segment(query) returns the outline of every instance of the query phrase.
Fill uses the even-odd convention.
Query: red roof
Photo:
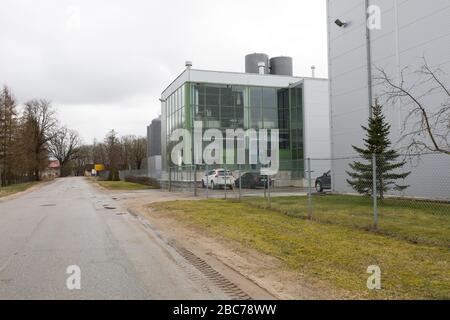
[[[58,160],[51,160],[48,166],[50,168],[59,168],[60,166],[60,164]]]

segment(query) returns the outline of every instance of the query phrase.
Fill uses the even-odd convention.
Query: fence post
[[[377,229],[378,221],[378,216],[377,197],[377,162],[376,164],[377,158],[375,153],[374,153],[372,158],[373,166],[373,200],[374,220],[374,228]]]
[[[226,200],[227,198],[227,169],[225,165],[224,170],[225,170],[224,173],[224,194]]]
[[[197,194],[197,178],[196,180],[197,176],[197,166],[198,165],[194,164],[194,177],[193,181],[194,185],[194,195],[196,198]]]
[[[169,185],[168,187],[170,193],[172,191],[171,188],[172,172],[172,170],[170,164],[169,166],[169,179],[168,183],[169,181]]]
[[[183,177],[183,183],[185,180],[188,182],[189,188],[189,192],[193,191],[192,190],[192,166],[190,165],[186,165],[187,170],[185,179]]]
[[[267,175],[267,180],[266,178],[267,182],[268,194],[268,198],[269,208],[271,208],[271,198],[270,183],[271,185],[270,181],[271,183],[270,177],[271,176]]]
[[[308,218],[311,219],[312,219],[312,189],[311,170],[311,159],[309,158],[307,158],[308,174]]]
[[[267,174],[266,177],[264,184],[264,199],[267,199]],[[260,168],[260,172],[261,174],[261,170]]]
[[[238,173],[239,172],[238,176],[239,182],[239,201],[241,201],[241,167],[239,164],[239,169]]]
[[[206,182],[206,197],[208,200],[209,196],[209,172],[208,165],[205,166]]]

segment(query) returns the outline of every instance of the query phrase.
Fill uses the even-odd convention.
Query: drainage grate
[[[188,261],[197,269],[202,273],[211,281],[225,293],[229,295],[232,299],[237,300],[251,300],[251,297],[236,285],[232,282],[226,278],[214,269],[202,259],[190,251],[184,248],[176,246],[176,244],[172,242],[168,243],[182,256]]]
[[[43,207],[53,207],[57,205],[55,204],[43,204],[39,206]]]

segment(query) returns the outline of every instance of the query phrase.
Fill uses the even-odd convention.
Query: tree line
[[[108,178],[110,180],[119,180],[118,170],[140,170],[146,167],[147,149],[147,139],[144,137],[138,137],[134,135],[127,135],[120,137],[115,130],[111,130],[106,135],[102,143],[95,140],[92,145],[87,145],[83,146],[84,159],[89,163],[104,164],[109,173]]]
[[[48,99],[33,99],[26,102],[20,107],[11,91],[7,86],[3,86],[0,95],[0,185],[4,186],[20,182],[41,180],[51,160],[59,160],[61,176],[76,175],[84,175],[85,171],[89,171],[94,168],[94,164],[103,164],[112,174],[111,179],[118,179],[118,170],[129,169],[143,169],[147,155],[146,138],[132,135],[119,136],[115,130],[108,132],[102,142],[94,140],[92,144],[83,144],[78,132],[61,124],[57,117],[56,109]]]

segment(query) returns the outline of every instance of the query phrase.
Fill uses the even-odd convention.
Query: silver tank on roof
[[[248,73],[254,73],[258,74],[259,73],[259,69],[258,64],[262,62],[265,63],[265,73],[268,74],[269,72],[269,57],[267,54],[261,53],[252,53],[254,54],[249,54],[245,56],[245,72]]]
[[[275,75],[279,75],[292,76],[293,74],[293,62],[291,57],[283,56],[279,56],[281,57],[274,57],[270,59],[270,73]]]

